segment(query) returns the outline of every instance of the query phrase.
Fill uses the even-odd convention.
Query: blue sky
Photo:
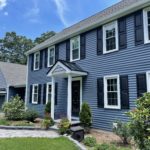
[[[120,1],[121,0],[0,0],[0,38],[2,38],[5,34],[5,32],[10,31],[14,31],[18,34],[21,35],[25,35],[26,37],[34,39],[42,33],[44,32],[54,30],[52,31],[58,32],[67,27],[94,14]]]

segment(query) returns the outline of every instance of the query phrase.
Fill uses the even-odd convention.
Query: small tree
[[[3,106],[3,110],[5,114],[5,117],[10,120],[20,120],[24,118],[24,114],[25,108],[23,100],[21,100],[21,99],[17,94],[16,96],[11,98],[7,104],[6,102]]]
[[[139,149],[144,150],[149,150],[150,146],[150,138],[149,140],[150,134],[150,103],[150,93],[145,93],[143,97],[140,98],[136,101],[137,105],[136,109],[133,110],[128,113],[129,116],[131,120],[129,124],[130,129],[130,133],[133,137],[136,143],[139,148]]]
[[[82,106],[79,116],[81,124],[82,124],[85,129],[89,129],[91,127],[92,117],[89,105],[87,103],[83,103]]]
[[[45,109],[45,114],[50,114],[51,112],[51,102],[50,101],[46,104]]]

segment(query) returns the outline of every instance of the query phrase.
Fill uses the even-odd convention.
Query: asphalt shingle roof
[[[117,16],[119,17],[130,13],[134,11],[144,7],[148,4],[150,5],[150,0],[122,0],[122,1],[100,12],[84,20],[79,22],[80,23],[75,24],[72,26],[63,30],[44,42],[36,46],[27,52],[26,54],[29,54],[34,52],[45,48],[49,46],[51,46],[57,43],[65,40],[72,37],[77,35],[81,33],[89,30],[99,26],[105,23],[109,20],[109,21],[117,18]]]
[[[4,62],[0,62],[0,70],[3,74],[7,84],[8,87],[8,85],[11,86],[18,86],[25,85],[26,83],[26,76],[27,66],[18,64]]]

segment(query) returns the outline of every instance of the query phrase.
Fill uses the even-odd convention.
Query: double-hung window
[[[71,58],[70,56],[72,62],[73,61],[80,60],[80,36],[78,36],[71,39],[71,54],[70,52]]]
[[[34,104],[38,104],[38,84],[34,84],[32,87],[32,103]]]
[[[55,46],[51,47],[48,49],[48,67],[51,67],[55,62]]]
[[[118,49],[118,25],[117,21],[110,23],[103,26],[103,46],[104,54],[107,53],[115,51],[119,50]]]
[[[38,52],[34,54],[34,70],[39,70],[40,60],[40,53]]]
[[[144,16],[143,15],[144,21],[144,33],[145,43],[150,43],[150,7],[149,7],[145,9],[144,9],[143,14]]]
[[[104,104],[105,108],[120,109],[120,86],[119,75],[115,75],[111,76],[105,76],[104,79]]]
[[[51,87],[51,83],[47,83],[47,94],[46,103],[51,102],[51,89],[52,91]]]

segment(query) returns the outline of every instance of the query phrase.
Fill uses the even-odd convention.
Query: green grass
[[[2,125],[9,126],[10,124],[10,122],[5,119],[0,119],[0,125]]]
[[[45,138],[20,138],[4,139],[0,139],[0,150],[78,150],[78,148],[70,141],[66,138],[62,137],[60,138],[51,139]]]

